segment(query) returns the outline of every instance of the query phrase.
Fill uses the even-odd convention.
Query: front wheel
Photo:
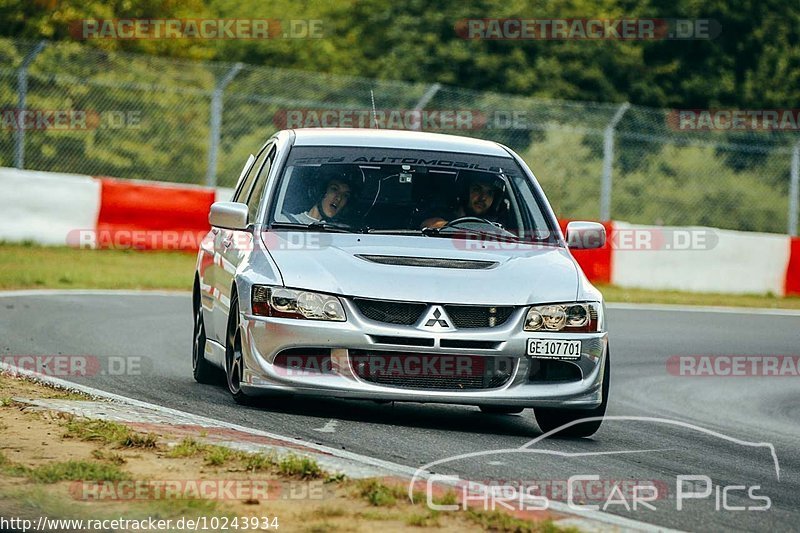
[[[534,408],[535,418],[541,430],[546,433],[565,425],[586,418],[598,418],[600,419],[574,424],[557,432],[552,436],[565,437],[589,437],[598,431],[603,421],[607,406],[609,396],[610,376],[610,352],[607,352],[603,377],[602,394],[602,402],[597,408],[585,410],[581,409]]]
[[[231,301],[226,338],[226,379],[229,391],[236,402],[243,405],[249,405],[252,399],[244,393],[241,388],[241,383],[243,374],[244,366],[241,334],[239,326],[239,321],[238,298],[234,295]]]

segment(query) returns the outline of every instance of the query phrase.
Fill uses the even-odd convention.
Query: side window
[[[246,193],[250,188],[252,184],[252,178],[255,174],[255,168],[258,161],[256,160],[254,164],[250,168],[247,172],[243,179],[241,179],[238,187],[234,193],[234,195],[231,201],[236,202],[241,202],[241,199]]]
[[[272,148],[272,144],[269,144],[261,151],[239,187],[236,191],[232,200],[234,202],[246,203],[247,199],[248,199],[255,179],[258,174],[258,171]]]
[[[245,176],[249,173],[256,159],[255,155],[250,154],[234,186],[234,195],[240,190],[244,181]]]
[[[248,206],[248,222],[255,222],[258,213],[258,209],[263,192],[269,175],[270,169],[275,157],[276,151],[274,148],[270,150],[262,169],[257,174],[257,178],[248,198],[246,202]]]

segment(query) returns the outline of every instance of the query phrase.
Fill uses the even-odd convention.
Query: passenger
[[[301,213],[287,215],[294,222],[308,224],[323,221],[332,221],[340,218],[348,204],[353,190],[353,182],[346,174],[328,171],[326,176],[320,178],[324,184],[317,200],[307,211]]]

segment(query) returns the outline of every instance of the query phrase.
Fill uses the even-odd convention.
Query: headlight
[[[553,331],[578,332],[599,332],[600,323],[601,305],[597,302],[545,305],[532,307],[528,310],[525,320],[524,331]]]
[[[273,287],[257,285],[252,288],[252,307],[254,315],[277,317],[305,319],[333,321],[346,321],[346,316],[340,300],[334,296],[308,291],[290,289],[281,287]]]

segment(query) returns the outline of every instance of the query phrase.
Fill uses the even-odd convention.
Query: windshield
[[[542,209],[543,200],[513,158],[458,153],[376,148],[315,147],[293,147],[278,184],[276,197],[271,206],[270,224],[275,228],[304,228],[319,230],[457,237],[467,234],[491,235],[504,239],[555,243],[557,239]]]

